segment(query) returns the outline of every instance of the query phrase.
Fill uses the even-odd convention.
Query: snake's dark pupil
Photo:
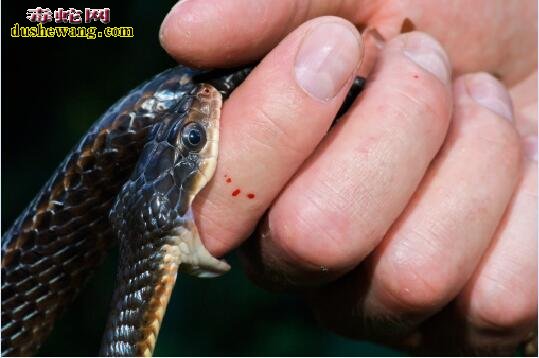
[[[191,129],[189,133],[189,141],[191,145],[196,146],[201,142],[201,134],[199,130],[197,129]]]
[[[182,128],[181,136],[181,140],[183,144],[187,148],[192,151],[197,151],[201,149],[205,145],[206,141],[206,133],[204,128],[200,124],[196,123],[190,123]]]

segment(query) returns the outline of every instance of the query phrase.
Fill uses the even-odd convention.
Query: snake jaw
[[[205,84],[201,84],[199,89],[196,94],[194,101],[185,123],[195,122],[200,124],[204,127],[206,135],[206,144],[198,153],[198,169],[190,189],[189,206],[190,207],[194,198],[205,186],[213,176],[217,165],[219,137],[219,126],[222,103],[222,95],[212,86]]]
[[[191,205],[193,199],[205,186],[213,176],[216,168],[218,152],[220,111],[222,104],[222,94],[211,85],[201,84],[196,94],[196,98],[188,115],[187,122],[196,122],[202,124],[206,131],[207,144],[199,152],[198,172],[192,185],[189,201],[189,210],[185,216],[186,222],[175,229],[173,234],[177,239],[181,262],[180,271],[185,272],[197,277],[207,278],[220,276],[229,270],[230,266],[224,261],[219,261],[213,257],[202,243],[192,214]]]

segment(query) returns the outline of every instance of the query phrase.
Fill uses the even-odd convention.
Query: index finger
[[[386,39],[390,39],[402,32],[408,32],[411,27],[434,36],[446,50],[455,73],[463,73],[484,71],[494,73],[506,84],[514,84],[536,70],[538,57],[533,55],[537,48],[537,32],[529,30],[537,26],[537,1],[494,2],[485,0],[472,2],[463,0],[453,1],[447,4],[434,1],[338,0],[188,0],[177,3],[166,17],[161,27],[160,38],[163,48],[179,62],[197,67],[228,67],[246,64],[262,57],[278,44],[286,35],[307,20],[326,15],[341,17],[353,23],[359,30],[366,27],[373,28]],[[463,16],[463,12],[476,13],[478,17]],[[498,36],[501,25],[505,29],[504,36]],[[465,46],[471,42],[475,46]]]
[[[303,1],[231,0],[221,1],[190,0],[178,2],[171,10],[162,23],[160,33],[160,40],[164,49],[179,62],[197,67],[212,67],[233,66],[251,62],[262,57],[290,32],[307,20],[324,15],[336,15],[356,23],[353,13],[357,13],[357,5],[353,2],[337,0],[333,1]]]

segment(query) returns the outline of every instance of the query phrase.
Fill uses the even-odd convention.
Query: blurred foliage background
[[[113,103],[134,86],[176,63],[161,49],[158,39],[159,24],[174,2],[122,1],[72,1],[66,2],[2,2],[2,148],[1,215],[2,233],[6,230],[44,184],[56,167],[95,120]],[[346,340],[318,327],[309,310],[298,296],[270,293],[258,288],[247,280],[234,255],[228,258],[234,269],[222,278],[209,281],[180,276],[162,326],[155,356],[270,355],[323,355],[346,356],[371,355],[396,355],[400,353],[367,342]],[[114,278],[116,254],[112,253],[67,313],[58,321],[52,334],[38,354],[45,355],[89,356],[97,354],[104,327]],[[26,18],[26,10],[37,6],[48,7],[53,11],[59,7],[80,9],[109,7],[111,11],[111,26],[130,26],[134,28],[134,38],[98,38],[94,40],[70,38],[11,38],[9,29],[16,23],[22,26],[33,26]],[[96,26],[101,30],[105,26],[98,22],[82,26]],[[45,26],[57,26],[53,21]]]

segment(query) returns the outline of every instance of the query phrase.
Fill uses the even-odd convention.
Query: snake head
[[[167,114],[152,130],[148,141],[145,145],[131,177],[124,185],[111,211],[110,217],[112,225],[120,238],[126,235],[146,236],[151,235],[162,235],[177,227],[193,220],[190,209],[194,197],[212,177],[215,170],[218,152],[219,120],[222,101],[221,94],[212,86],[205,84],[196,84],[191,91],[185,94],[182,109],[175,113]]]

